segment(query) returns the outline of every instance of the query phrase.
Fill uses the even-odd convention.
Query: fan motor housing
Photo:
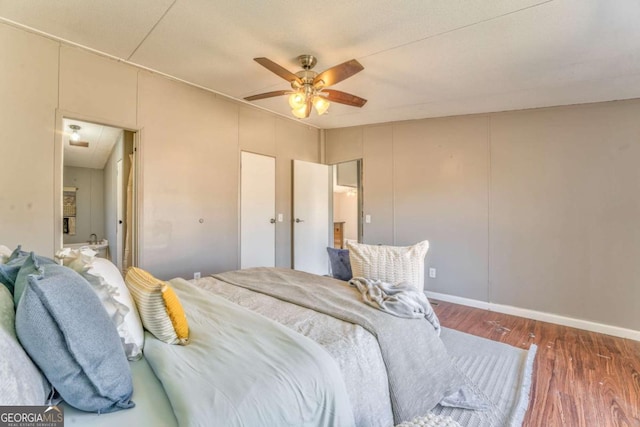
[[[302,54],[304,55],[299,55],[297,58],[301,65],[305,70],[309,70],[313,68],[316,64],[317,63],[317,59],[315,56],[307,54]]]

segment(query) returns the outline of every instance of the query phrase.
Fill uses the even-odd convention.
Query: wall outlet
[[[436,268],[429,268],[429,277],[432,278],[436,278]]]
[[[194,272],[193,278],[196,279],[200,279],[201,277],[201,272]]]

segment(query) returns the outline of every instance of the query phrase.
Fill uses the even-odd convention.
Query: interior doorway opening
[[[67,118],[62,118],[62,231],[61,246],[71,248],[89,247],[97,252],[97,256],[109,259],[122,271],[135,264],[134,238],[135,226],[134,208],[135,198],[135,133],[126,129]]]
[[[362,160],[354,160],[333,165],[333,247],[342,249],[346,247],[346,240],[352,240],[362,242]]]

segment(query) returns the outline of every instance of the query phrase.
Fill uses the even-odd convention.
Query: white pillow
[[[142,355],[142,351],[144,343],[144,332],[140,317],[133,299],[129,291],[119,270],[113,263],[106,259],[95,257],[87,274],[98,277],[102,277],[106,283],[117,290],[116,299],[128,308],[128,313],[124,316],[124,321],[118,329],[118,331],[124,343],[127,356],[130,360],[138,360]]]
[[[122,276],[117,267],[110,260],[95,257],[96,253],[88,248],[73,250],[67,248],[57,252],[56,257],[62,260],[64,265],[71,268],[79,273],[90,283],[117,329],[126,355],[129,360],[137,360],[141,357],[144,343],[144,334],[142,324],[137,309],[129,291],[125,284]]]
[[[362,277],[372,280],[379,280],[396,285],[403,282],[408,283],[420,291],[424,291],[424,259],[429,248],[429,242],[425,240],[412,246],[404,247],[362,244],[352,241],[347,241],[353,277]]]
[[[3,245],[0,245],[0,264],[3,264],[7,262],[13,251],[7,247]]]

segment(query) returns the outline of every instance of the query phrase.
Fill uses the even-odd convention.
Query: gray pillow
[[[35,268],[40,273],[27,276],[27,284],[16,311],[16,329],[17,335],[24,348],[66,402],[72,406],[85,411],[103,413],[134,407],[134,403],[130,400],[133,390],[131,372],[116,329],[87,281],[74,271],[66,267],[55,264],[39,265],[37,260],[29,256],[23,268]]]
[[[340,280],[347,281],[351,280],[352,276],[352,272],[351,267],[349,256],[349,249],[339,249],[327,247],[331,268],[332,277]]]
[[[5,330],[0,327],[0,379],[0,406],[44,405],[48,394],[48,388],[41,373],[20,345],[16,338],[12,336]]]
[[[15,314],[13,297],[7,288],[0,285],[0,405],[18,406],[23,405],[43,405],[50,391],[50,387],[42,374],[34,364],[19,343],[15,333]]]

